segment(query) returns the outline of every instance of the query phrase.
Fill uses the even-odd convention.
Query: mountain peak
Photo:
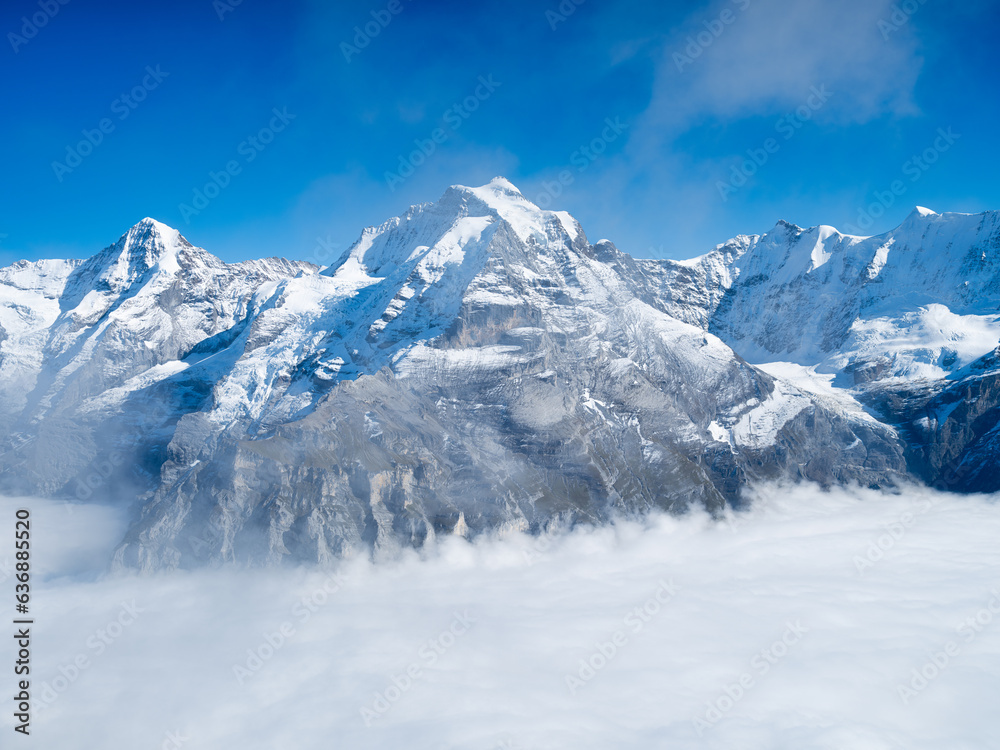
[[[786,233],[793,233],[797,234],[802,233],[805,229],[791,222],[789,222],[783,219],[779,219],[774,226],[766,235],[774,234],[779,232]]]
[[[921,218],[931,216],[935,216],[938,214],[931,209],[920,206],[915,206],[907,218]]]
[[[461,185],[452,185],[450,189],[466,192],[490,194],[505,194],[513,196],[518,196],[523,198],[523,195],[517,187],[503,176],[496,176],[487,184],[477,187]]]
[[[153,227],[158,229],[162,227],[165,228],[170,228],[164,224],[153,218],[147,216],[142,219],[133,226],[142,226]]]
[[[568,212],[544,209],[527,199],[516,186],[502,176],[497,176],[485,185],[478,187],[455,185],[450,188],[446,195],[451,192],[473,196],[507,222],[521,239],[526,241],[533,236],[544,235],[544,227],[552,221],[557,221],[573,242],[581,232],[578,222]]]
[[[145,217],[131,227],[118,241],[123,244],[123,249],[129,249],[139,247],[146,247],[151,244],[158,244],[165,247],[179,243],[190,244],[181,236],[179,231],[151,217]]]
[[[508,180],[502,176],[496,176],[484,187],[499,191],[521,195],[521,191]]]
[[[501,227],[515,235],[532,252],[557,252],[587,242],[580,224],[565,211],[544,210],[525,198],[515,186],[503,177],[497,177],[479,188],[452,184],[437,202],[414,205],[405,213],[378,226],[368,227],[338,262],[323,270],[321,274],[356,283],[390,275],[404,267],[409,274],[416,270],[421,279],[439,281],[444,278],[446,266],[460,266],[478,253],[489,253],[490,236]]]
[[[926,231],[927,221],[940,216],[935,211],[921,206],[915,206],[899,226],[897,230],[903,230],[907,229],[919,231]]]
[[[173,272],[179,269],[177,254],[182,247],[190,247],[190,243],[177,230],[149,217],[145,217],[126,231],[115,244],[99,255],[104,256],[105,271],[101,274],[108,280],[122,284],[129,283],[156,266],[163,271]]]
[[[542,210],[524,197],[520,190],[503,176],[496,176],[488,183],[478,187],[459,185],[452,185],[447,192],[455,192],[466,195],[471,194],[492,208],[497,209],[514,205],[529,207],[536,212]]]

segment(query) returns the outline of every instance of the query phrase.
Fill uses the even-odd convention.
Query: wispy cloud
[[[864,122],[884,114],[909,115],[917,112],[912,93],[922,64],[912,27],[906,24],[886,40],[878,22],[892,18],[894,4],[888,0],[847,0],[836,4],[815,0],[790,3],[783,0],[724,0],[701,8],[664,43],[646,123],[649,129],[673,135],[707,116],[726,119],[776,113],[800,103],[814,86],[825,85],[836,92],[836,100],[823,116],[843,123]]]
[[[816,88],[824,92],[822,107],[810,107],[802,131],[830,125],[842,142],[867,143],[862,127],[881,119],[907,118],[921,113],[913,94],[923,66],[918,18],[911,18],[885,38],[879,21],[892,21],[894,0],[849,0],[834,4],[817,0],[718,0],[697,5],[682,22],[665,35],[624,45],[618,56],[626,58],[637,49],[656,49],[649,63],[653,70],[648,106],[630,118],[632,125],[623,152],[599,162],[578,189],[567,190],[566,203],[577,204],[586,228],[589,217],[626,250],[638,255],[663,254],[677,258],[698,255],[736,232],[765,232],[779,217],[806,222],[806,218],[775,206],[776,200],[794,203],[796,187],[785,182],[780,196],[759,197],[750,189],[739,206],[721,201],[716,181],[728,179],[733,160],[773,135],[779,119],[808,106]],[[803,139],[803,148],[815,154],[816,140]],[[630,241],[642,235],[653,240],[645,246]],[[696,244],[691,241],[708,235],[712,241]],[[588,196],[599,189],[599,202]]]

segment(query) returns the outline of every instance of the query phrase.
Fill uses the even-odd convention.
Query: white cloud
[[[730,118],[783,112],[803,103],[813,86],[825,86],[834,93],[822,116],[842,122],[863,122],[885,114],[904,115],[916,113],[912,93],[921,65],[912,23],[904,23],[886,39],[878,23],[892,18],[894,3],[889,0],[847,0],[835,4],[819,0],[730,0],[714,3],[698,12],[665,45],[648,114],[650,127],[684,130],[700,117]]]
[[[1000,614],[992,614],[970,642],[959,626],[990,608],[1000,563],[1000,510],[991,498],[940,495],[916,487],[897,497],[866,490],[799,488],[761,488],[753,511],[729,524],[712,522],[701,513],[577,531],[544,543],[524,535],[472,544],[457,539],[388,564],[348,561],[337,580],[319,571],[207,570],[157,576],[70,580],[52,569],[35,591],[34,696],[43,683],[66,688],[33,725],[39,747],[91,748],[161,748],[172,731],[183,736],[183,748],[539,748],[976,748],[989,746],[995,734],[995,698],[1000,680]],[[78,535],[67,525],[60,529],[68,573],[84,573],[81,558],[67,554],[107,520],[82,507],[75,512]],[[959,653],[906,705],[897,690],[952,640]],[[692,720],[735,694],[743,677],[743,695],[699,738]],[[61,509],[33,500],[39,537]],[[391,706],[366,726],[360,709],[378,711],[377,693]],[[589,680],[579,674],[581,659],[600,665]],[[81,653],[89,664],[57,683]],[[4,710],[0,730],[10,733],[11,711]],[[567,674],[583,681],[570,692]],[[122,615],[134,598],[137,615]],[[238,682],[233,665],[249,671]],[[9,664],[7,637],[0,658]]]

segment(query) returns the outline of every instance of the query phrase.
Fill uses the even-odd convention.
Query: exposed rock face
[[[501,177],[481,188],[452,187],[436,204],[425,204],[363,234],[343,259],[328,269],[276,259],[226,265],[158,222],[143,220],[111,247],[87,261],[46,261],[0,269],[0,406],[6,426],[0,463],[7,491],[138,500],[134,523],[116,556],[117,564],[149,569],[224,560],[266,565],[422,544],[434,535],[608,520],[615,513],[740,503],[740,489],[752,479],[783,477],[888,486],[910,473],[929,479],[984,446],[983,413],[957,411],[930,435],[913,431],[915,368],[927,367],[926,400],[950,398],[948,375],[970,365],[998,321],[975,306],[993,304],[996,215],[956,219],[921,213],[902,226],[900,238],[847,238],[827,228],[804,230],[782,224],[765,237],[739,237],[689,262],[635,260],[606,241],[592,244],[569,214],[540,210]],[[946,289],[939,272],[921,288],[937,302],[879,281],[897,261],[884,247],[920,244],[930,237],[956,252],[988,254],[972,292]],[[934,354],[932,337],[900,343],[885,337],[892,327],[927,325],[927,306],[962,303],[953,317],[980,321],[981,334]],[[937,256],[929,252],[897,273],[914,274]],[[862,385],[852,391],[830,386],[852,375]],[[858,398],[881,407],[877,419],[861,407]],[[877,351],[888,363],[869,373]],[[991,366],[982,360],[979,389]]]
[[[995,492],[1000,485],[1000,351],[996,350],[944,380],[888,385],[869,389],[863,396],[884,420],[895,422],[907,446],[907,461],[912,473],[931,485],[945,490]]]

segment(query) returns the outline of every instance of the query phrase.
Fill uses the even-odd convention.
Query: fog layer
[[[309,750],[313,748],[796,748],[980,748],[989,746],[1000,727],[995,704],[1000,684],[1000,509],[991,497],[958,497],[914,487],[897,496],[868,491],[769,486],[756,489],[753,510],[719,523],[696,511],[684,517],[662,516],[540,539],[521,535],[469,542],[457,537],[389,563],[347,560],[336,570],[207,570],[140,577],[102,574],[123,520],[107,509],[34,500],[0,500],[9,529],[17,506],[31,508],[34,545],[32,684],[35,748],[255,748]],[[11,735],[13,675],[8,671],[1,731]],[[0,550],[7,593],[13,599],[12,542]],[[0,640],[3,664],[14,660],[9,636]]]

